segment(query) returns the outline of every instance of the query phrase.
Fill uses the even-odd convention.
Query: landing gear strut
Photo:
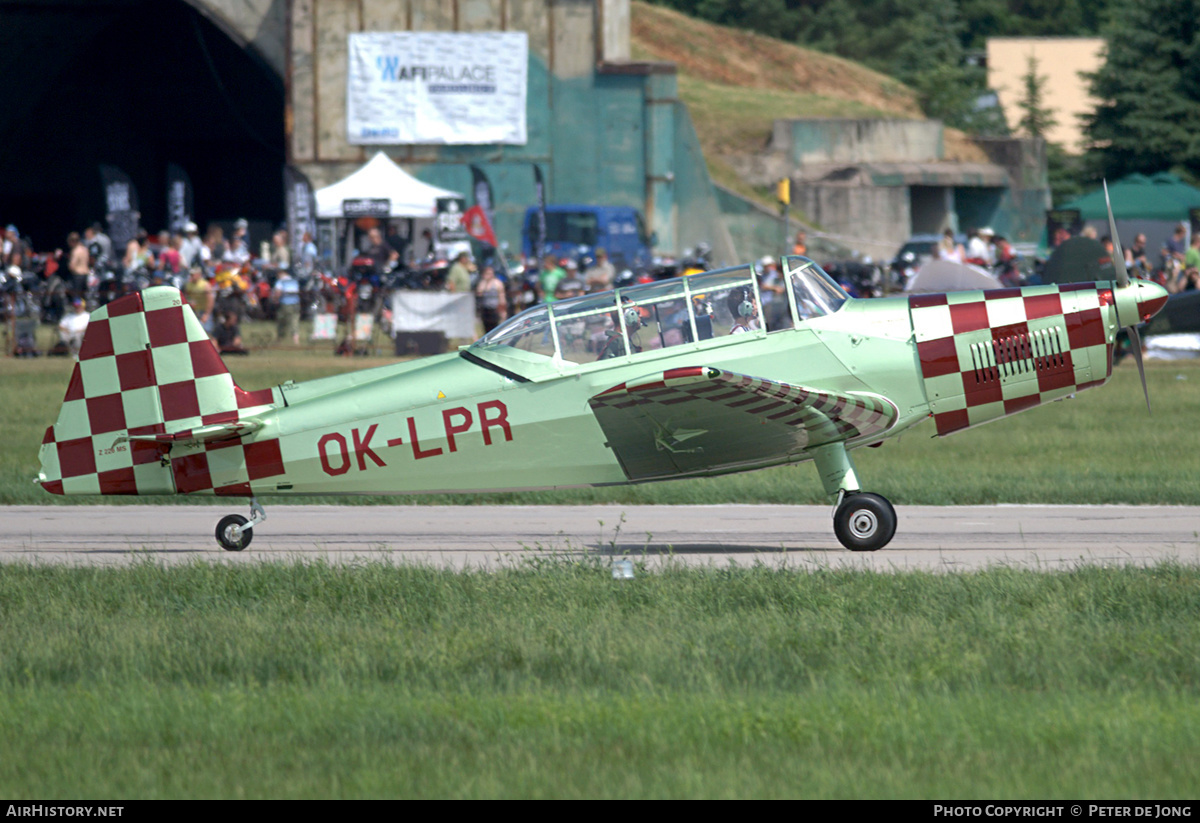
[[[850,551],[876,551],[889,543],[895,533],[897,521],[895,510],[887,499],[879,495],[861,492],[853,464],[843,442],[838,442],[815,448],[812,453],[826,493],[839,495],[833,517],[835,533],[840,543]]]
[[[231,551],[241,551],[249,545],[253,536],[253,527],[266,519],[265,511],[256,498],[252,497],[250,506],[251,518],[236,514],[229,515],[221,519],[217,525],[215,535],[217,541],[224,550]]]

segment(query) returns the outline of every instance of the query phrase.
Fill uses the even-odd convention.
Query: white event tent
[[[391,160],[384,152],[380,151],[362,167],[345,178],[315,192],[318,218],[326,219],[347,217],[342,207],[346,200],[390,200],[389,217],[433,218],[436,211],[436,198],[441,197],[462,197],[461,193],[443,189],[420,181],[407,173]]]
[[[436,202],[438,197],[462,197],[461,193],[440,188],[420,181],[403,170],[381,150],[362,167],[345,178],[315,192],[317,219],[334,221],[333,235],[341,239],[333,243],[335,269],[339,267],[341,259],[350,259],[354,231],[349,230],[350,222],[358,217],[409,218],[409,238],[416,237],[413,220],[432,221],[436,214]]]

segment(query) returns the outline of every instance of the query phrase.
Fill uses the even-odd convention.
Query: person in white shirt
[[[993,230],[986,226],[977,230],[969,242],[966,257],[971,262],[990,266],[994,261],[994,254],[992,246]]]
[[[965,252],[961,244],[956,243],[953,230],[947,227],[937,248],[937,255],[939,259],[960,263],[964,262]]]
[[[71,311],[63,316],[59,323],[60,340],[69,348],[72,355],[77,358],[89,320],[89,316],[81,300],[77,298],[71,301]]]
[[[189,221],[183,227],[185,236],[180,251],[182,266],[184,270],[190,270],[191,267],[199,262],[203,243],[198,234],[198,227],[196,223]]]
[[[585,282],[588,293],[607,290],[613,288],[615,277],[615,268],[609,260],[605,249],[599,247],[596,251],[596,258],[594,263],[585,273]]]
[[[240,266],[250,261],[252,257],[249,244],[248,227],[248,221],[244,218],[239,218],[235,224],[235,229],[223,258],[225,262],[231,262]]]

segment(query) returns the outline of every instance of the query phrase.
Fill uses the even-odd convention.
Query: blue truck
[[[567,205],[549,205],[545,206],[546,236],[542,244],[543,253],[552,254],[558,258],[594,258],[597,249],[604,248],[615,269],[647,270],[652,264],[652,249],[656,236],[647,233],[645,223],[637,209],[624,206]],[[522,232],[522,250],[527,260],[535,257],[538,237],[538,207],[531,207],[526,211]]]

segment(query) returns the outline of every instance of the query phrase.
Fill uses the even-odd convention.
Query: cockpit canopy
[[[560,300],[537,306],[516,315],[473,344],[468,351],[489,361],[495,355],[531,363],[546,357],[562,363],[584,364],[744,334],[760,335],[791,328],[810,319],[836,312],[849,297],[816,263],[806,257],[792,256],[781,259],[781,271],[758,272],[752,264]]]

